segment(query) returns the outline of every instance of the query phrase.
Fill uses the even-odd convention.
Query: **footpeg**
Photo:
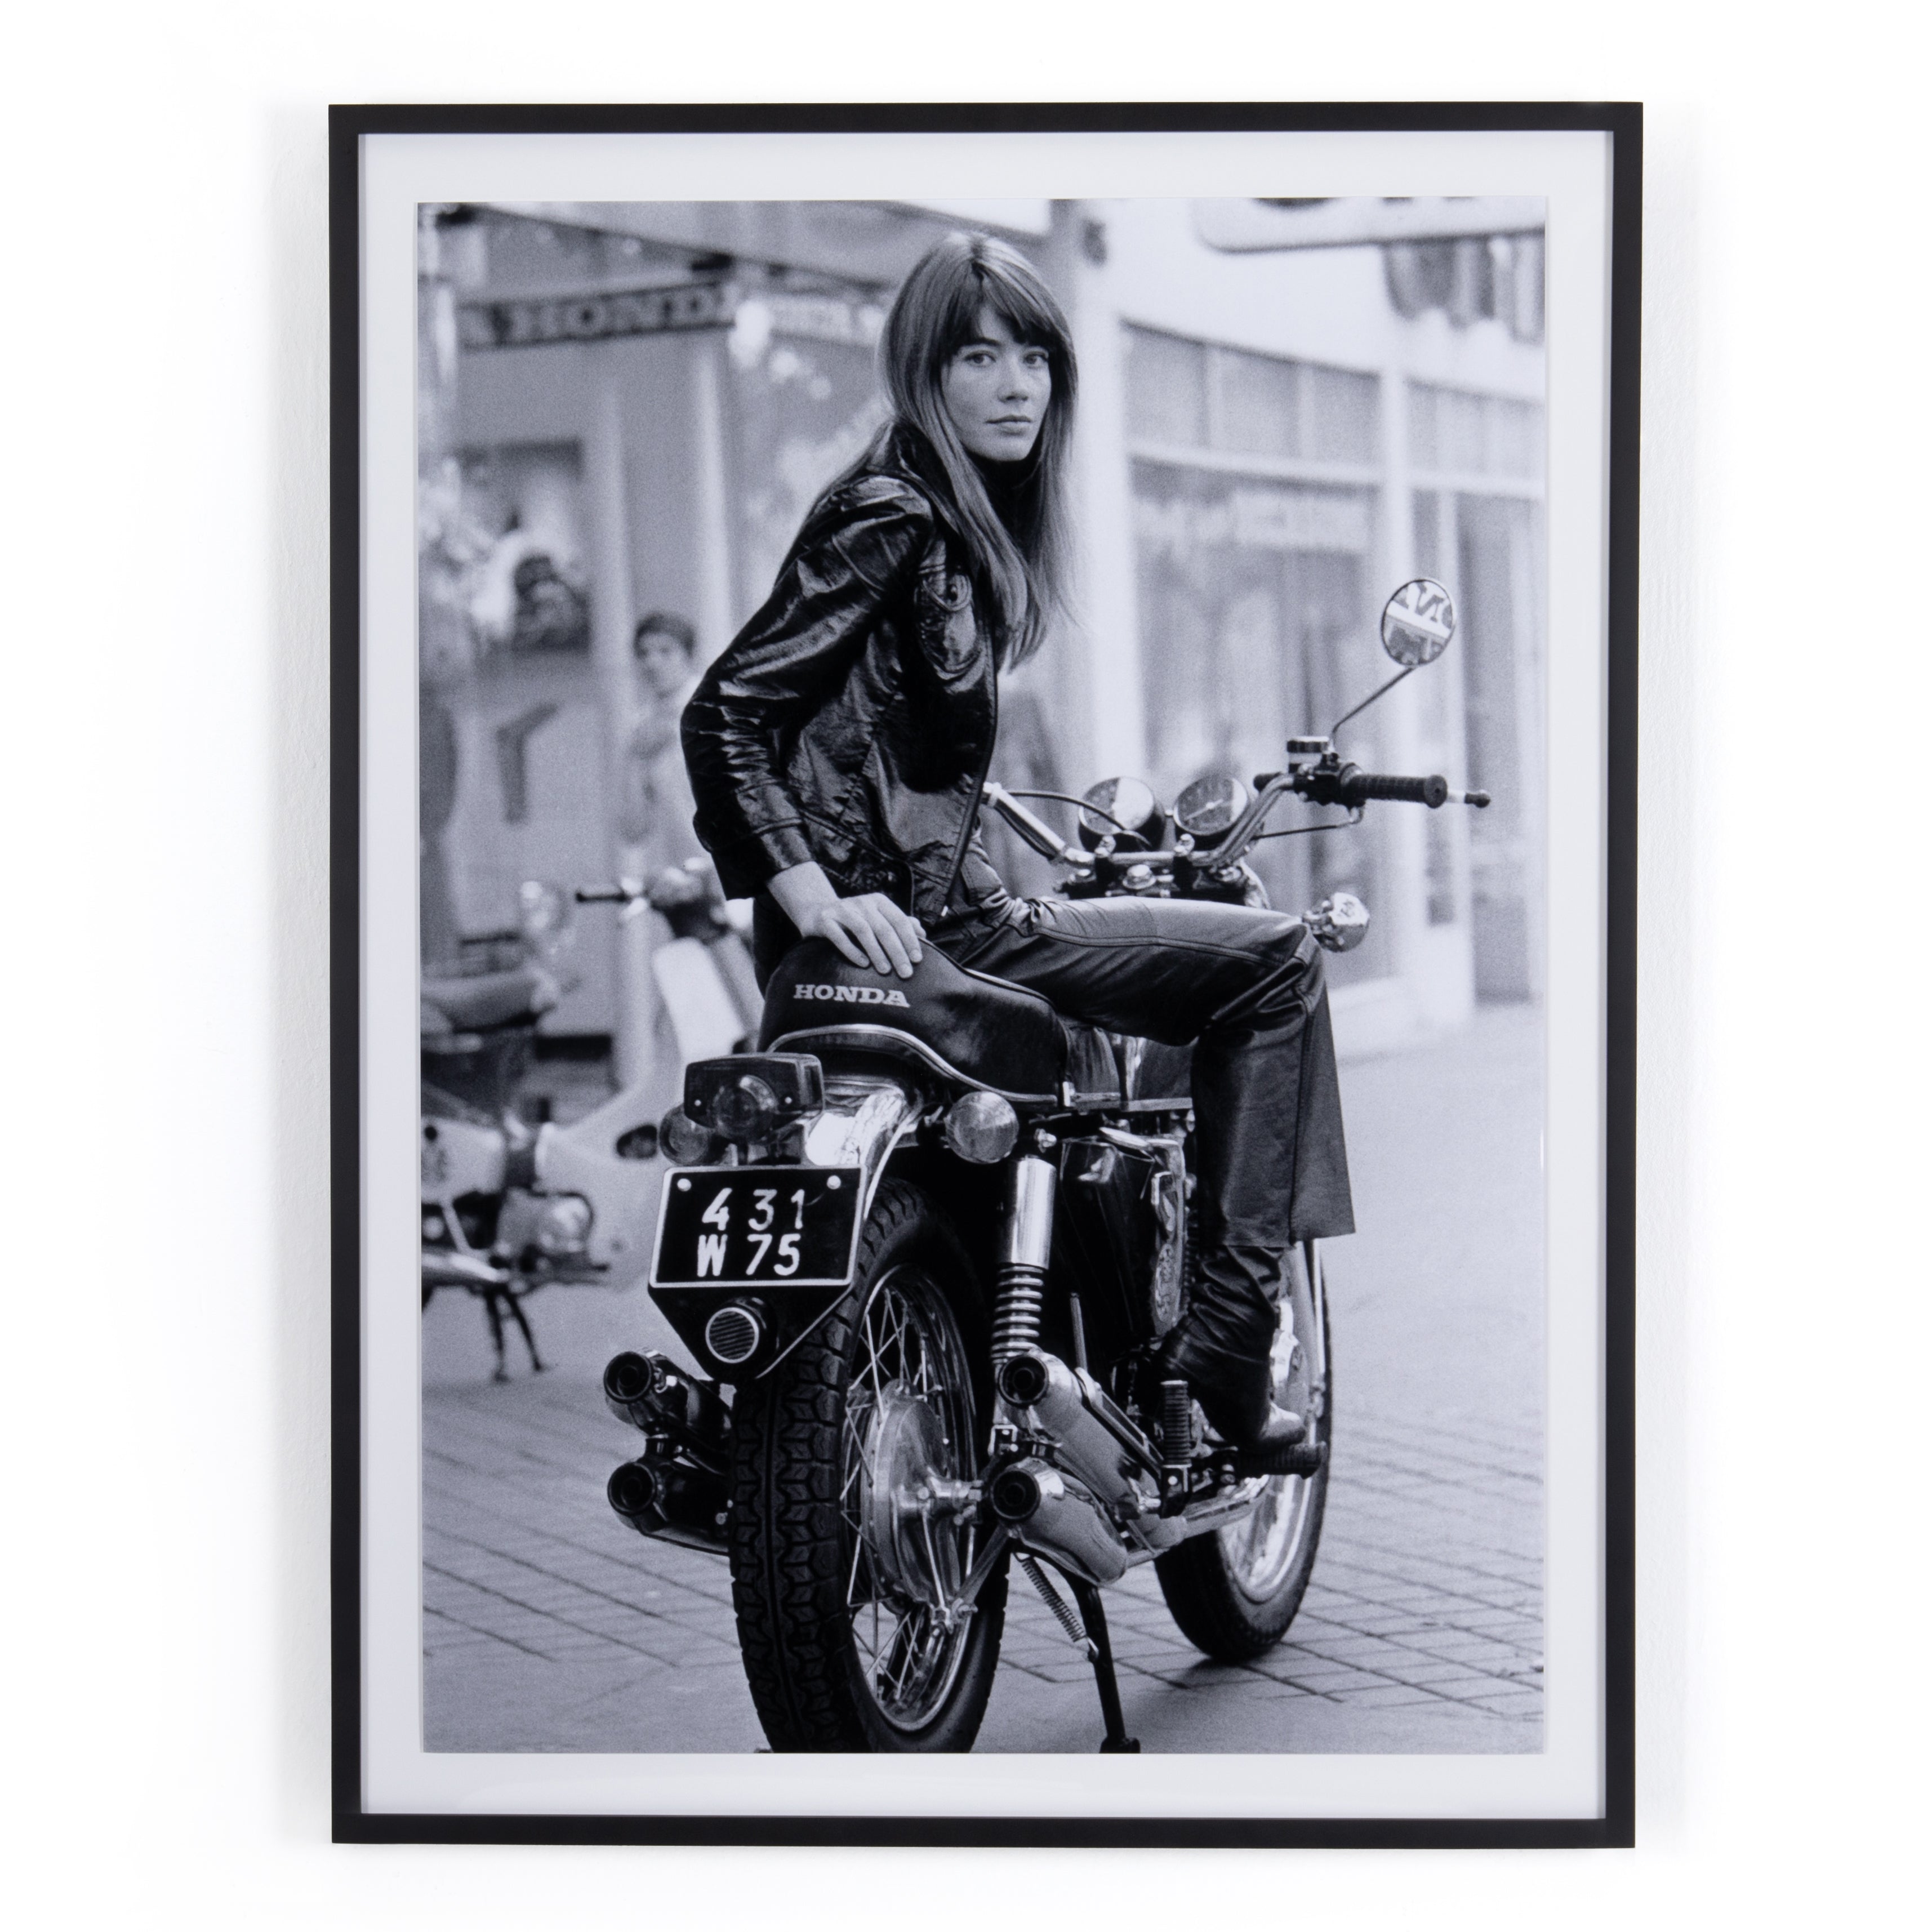
[[[1296,1440],[1236,1452],[1235,1471],[1238,1478],[1281,1475],[1310,1477],[1318,1474],[1327,1462],[1328,1444],[1304,1434]]]
[[[1162,1447],[1160,1514],[1166,1518],[1184,1513],[1188,1498],[1193,1446],[1192,1403],[1187,1383],[1183,1379],[1168,1379],[1161,1382],[1160,1432]]]

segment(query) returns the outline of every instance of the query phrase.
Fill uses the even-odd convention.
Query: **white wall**
[[[983,1924],[995,1911],[1085,1924],[1291,1918],[1358,1928],[1856,1925],[1908,1922],[1924,1904],[1924,662],[1894,602],[1924,546],[1924,252],[1916,244],[1924,33],[1919,16],[1856,0],[1829,14],[1634,0],[1614,10],[1392,0],[1371,9],[1128,6],[1107,11],[997,0],[978,9],[913,14],[889,0],[715,12],[499,0],[39,9],[9,33],[9,1372],[4,1896],[15,1922],[34,1926],[516,1929],[648,1918],[652,1924],[843,1925],[918,1905],[922,1923]],[[322,106],[329,98],[1648,98],[1640,1850],[1634,1854],[1048,1858],[329,1848],[326,1834],[326,338]],[[1790,776],[1847,738],[1857,789]]]

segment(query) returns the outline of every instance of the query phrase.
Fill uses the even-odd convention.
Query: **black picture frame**
[[[1258,1847],[1627,1846],[1634,1842],[1634,1325],[1638,748],[1638,485],[1643,110],[1636,104],[980,104],[979,105],[340,105],[330,110],[332,673],[332,938],[333,1836],[339,1842]],[[362,1789],[362,1252],[361,973],[362,844],[363,629],[361,142],[366,135],[946,132],[1599,131],[1610,136],[1601,1814],[1595,1818],[484,1815],[398,1813],[367,1808]]]

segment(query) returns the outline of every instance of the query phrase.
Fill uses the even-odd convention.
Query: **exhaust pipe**
[[[1031,1426],[1049,1436],[1058,1446],[1059,1457],[1082,1484],[1114,1508],[1134,1516],[1157,1510],[1162,1468],[1158,1454],[1129,1418],[1093,1380],[1043,1350],[1030,1347],[1011,1356],[998,1370],[997,1382],[1000,1397]],[[1154,1491],[1151,1497],[1133,1480],[1136,1472],[1148,1478]]]
[[[1069,1490],[1060,1473],[1042,1461],[1030,1460],[1010,1465],[994,1478],[989,1498],[995,1516],[1010,1529],[1022,1546],[1052,1559],[1071,1574],[1099,1586],[1116,1581],[1128,1568],[1128,1553],[1094,1502]]]
[[[607,1497],[614,1510],[641,1534],[720,1554],[724,1551],[729,1497],[722,1478],[682,1464],[646,1458],[622,1465],[614,1472],[607,1484]]]
[[[667,1435],[701,1460],[721,1471],[725,1467],[730,1415],[714,1384],[691,1376],[662,1354],[625,1352],[612,1358],[604,1372],[603,1387],[607,1405],[615,1416],[649,1435]]]

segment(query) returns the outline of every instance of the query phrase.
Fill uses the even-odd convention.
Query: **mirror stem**
[[[1382,698],[1413,673],[1420,666],[1411,665],[1404,668],[1394,677],[1377,688],[1336,721],[1327,734],[1331,743],[1341,727]]]

